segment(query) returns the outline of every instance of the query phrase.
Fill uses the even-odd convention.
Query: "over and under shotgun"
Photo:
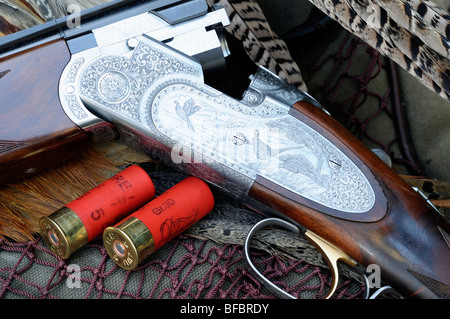
[[[270,72],[261,67],[253,77],[249,87],[239,101],[204,83],[205,73],[213,74],[222,67],[227,50],[218,30],[230,23],[223,9],[216,7],[212,10],[202,1],[157,0],[153,1],[114,1],[83,12],[79,25],[71,25],[66,17],[0,39],[0,183],[6,183],[64,161],[81,152],[92,142],[120,137],[124,143],[148,153],[155,158],[219,187],[248,205],[262,211],[275,211],[308,230],[311,240],[317,243],[316,237],[349,256],[360,268],[375,264],[380,267],[382,279],[405,297],[420,298],[448,298],[450,281],[449,224],[421,195],[409,186],[385,163],[321,108],[314,99],[290,86]]]

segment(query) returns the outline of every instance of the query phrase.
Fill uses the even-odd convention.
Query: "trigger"
[[[339,280],[339,273],[337,263],[340,260],[345,262],[351,266],[356,266],[357,262],[349,256],[324,239],[312,232],[308,230],[304,233],[305,237],[319,249],[323,256],[329,266],[332,273],[332,280],[331,287],[328,293],[324,298],[329,299],[333,295],[337,288]]]

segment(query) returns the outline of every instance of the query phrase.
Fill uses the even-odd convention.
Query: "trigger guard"
[[[280,288],[274,284],[269,280],[256,268],[251,260],[249,252],[250,243],[255,233],[266,226],[273,225],[279,226],[284,228],[295,233],[300,234],[301,230],[296,226],[284,220],[277,218],[267,218],[255,224],[249,232],[246,238],[244,246],[244,252],[246,261],[251,271],[257,278],[261,282],[266,285],[267,288],[279,298],[290,299],[297,299],[296,297],[288,293]]]
[[[255,266],[251,260],[249,250],[251,241],[255,233],[266,226],[273,225],[279,226],[297,234],[305,233],[300,228],[293,224],[285,220],[278,218],[267,218],[260,221],[254,225],[247,235],[244,245],[244,253],[246,262],[250,269],[252,273],[256,276],[258,280],[266,286],[268,290],[275,294],[277,297],[287,299],[299,299],[294,296],[288,293],[277,286],[264,276]],[[367,277],[363,274],[365,289],[364,299],[369,299],[369,285]],[[326,298],[330,298],[334,293],[333,287],[330,292]],[[340,258],[335,258],[336,262]],[[309,238],[307,239],[313,240],[313,238]],[[322,253],[326,255],[326,251]],[[331,266],[329,260],[328,264]],[[334,278],[337,280],[337,277]]]

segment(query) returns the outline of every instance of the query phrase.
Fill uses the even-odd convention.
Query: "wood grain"
[[[447,269],[450,258],[450,250],[440,230],[450,234],[449,223],[440,215],[398,175],[387,166],[358,140],[333,119],[316,107],[305,102],[299,102],[294,105],[291,114],[316,130],[333,143],[360,167],[376,190],[376,203],[373,209],[365,214],[366,218],[355,218],[351,221],[344,215],[340,217],[325,207],[318,207],[305,199],[282,188],[259,176],[249,195],[254,198],[295,220],[307,228],[339,247],[365,267],[375,263],[381,267],[381,276],[406,297],[435,298],[443,294],[431,290],[415,277],[414,272],[450,287],[450,274]]]
[[[59,79],[63,70],[70,58],[70,54],[64,40],[57,40],[14,55],[0,59],[0,113],[0,185],[65,161],[87,148],[89,144],[89,137],[70,120],[64,112],[59,101],[58,88]]]

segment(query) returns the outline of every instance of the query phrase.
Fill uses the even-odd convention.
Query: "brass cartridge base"
[[[117,265],[127,270],[132,270],[136,268],[141,261],[155,251],[155,244],[153,236],[145,225],[138,219],[134,217],[130,217],[118,226],[106,228],[103,235],[103,241],[107,252]]]
[[[52,252],[53,252],[63,259],[67,259],[75,251],[80,248],[88,242],[88,235],[85,227],[78,216],[71,209],[64,207],[49,216],[41,218],[39,222],[40,233]]]

